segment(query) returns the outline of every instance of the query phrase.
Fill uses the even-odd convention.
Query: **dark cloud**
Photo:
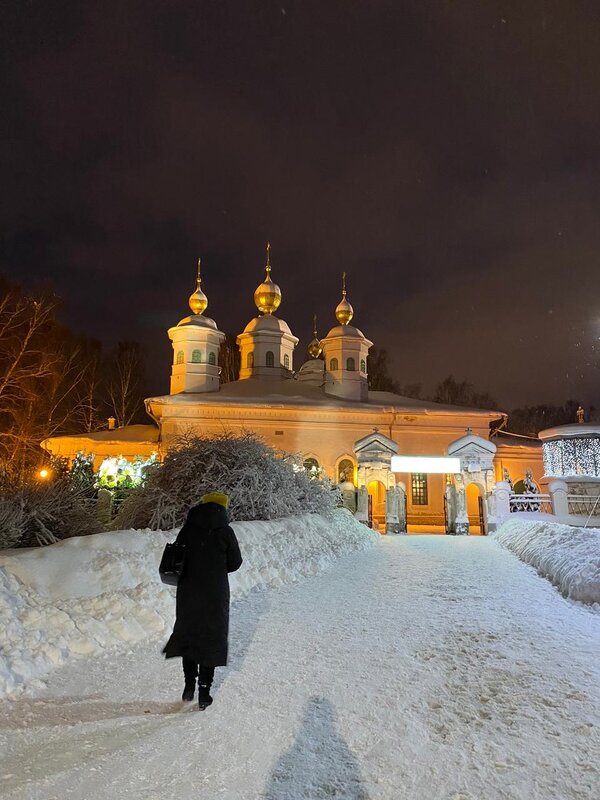
[[[432,384],[450,372],[496,394],[503,405],[574,398],[600,404],[598,223],[600,165],[597,132],[600,127],[600,21],[597,3],[427,1],[232,2],[228,1],[7,2],[3,5],[2,42],[2,272],[20,282],[49,282],[64,296],[66,319],[79,328],[104,339],[139,338],[158,350],[155,362],[157,390],[167,385],[169,351],[165,328],[185,313],[198,253],[203,256],[210,311],[224,331],[239,332],[253,314],[252,293],[261,277],[265,239],[273,241],[274,274],[285,293],[281,313],[306,345],[314,311],[323,335],[332,321],[343,269],[347,271],[357,324],[379,345],[388,347],[401,380]]]

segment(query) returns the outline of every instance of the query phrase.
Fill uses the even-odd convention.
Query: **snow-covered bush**
[[[494,538],[524,562],[535,567],[540,574],[552,582],[566,597],[586,603],[600,603],[600,529],[576,527],[539,520],[514,519],[505,522],[497,532]]]
[[[340,504],[339,491],[327,480],[312,480],[294,457],[277,452],[252,433],[237,434],[224,433],[220,435],[207,437],[191,435],[181,437],[160,466],[151,467],[146,474],[145,486],[133,492],[124,502],[114,523],[114,528],[150,528],[154,530],[167,530],[182,524],[190,507],[198,502],[202,495],[211,491],[222,491],[230,496],[229,510],[232,520],[267,520],[309,512],[325,514]]]
[[[61,475],[48,482],[21,488],[11,492],[5,488],[0,493],[0,549],[23,546],[47,545],[69,537],[91,534],[99,532],[100,526],[95,514],[95,508],[86,491],[73,485],[69,475]]]

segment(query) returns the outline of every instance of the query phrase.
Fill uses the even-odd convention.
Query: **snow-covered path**
[[[255,592],[232,607],[231,666],[218,672],[214,705],[204,713],[180,709],[180,663],[163,661],[157,643],[127,653],[77,661],[54,674],[37,696],[0,704],[0,795],[8,799],[93,798],[142,798],[152,800],[212,798],[289,800],[303,798],[458,800],[589,798],[598,796],[600,753],[599,675],[600,615],[592,609],[564,600],[548,582],[489,539],[424,536],[386,538],[373,550],[344,557],[327,573],[272,592]]]

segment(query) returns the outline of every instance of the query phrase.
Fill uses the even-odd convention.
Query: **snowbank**
[[[175,534],[145,530],[108,533],[70,539],[52,546],[0,556],[0,695],[17,691],[71,658],[95,653],[115,645],[136,642],[164,633],[172,625],[174,613],[174,590],[162,584],[158,576],[158,565],[165,543],[173,540]],[[230,577],[232,597],[238,597],[257,587],[275,587],[320,572],[343,554],[373,546],[379,537],[341,508],[330,519],[312,515],[262,522],[242,522],[233,524],[244,558],[242,568]]]
[[[600,602],[600,529],[594,528],[587,529],[543,521],[528,521],[518,519],[505,522],[495,535],[495,539],[518,556],[523,561],[535,567],[539,573],[556,585],[564,595],[572,599],[588,603]]]

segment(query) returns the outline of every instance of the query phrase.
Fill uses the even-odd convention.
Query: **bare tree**
[[[119,343],[115,353],[111,357],[109,368],[108,394],[110,407],[119,427],[130,424],[143,408],[143,385],[144,377],[143,354],[141,345],[136,342],[127,341]]]
[[[2,295],[0,302],[0,460],[3,474],[22,479],[39,441],[35,441],[40,417],[40,399],[47,403],[49,398],[46,392],[51,379],[61,371],[61,356],[49,343],[53,329],[56,304],[56,299],[47,297],[31,298],[2,281],[0,288]]]
[[[240,368],[240,352],[235,337],[228,334],[223,342],[220,349],[219,362],[221,366],[221,374],[220,378],[222,384],[238,380]]]
[[[453,375],[449,375],[437,385],[432,399],[436,402],[451,405],[476,408],[483,408],[491,410],[496,410],[498,406],[494,398],[487,392],[480,393],[475,391],[472,385],[467,381],[457,381]]]
[[[84,337],[73,334],[56,319],[58,300],[51,296],[29,297],[19,289],[0,279],[0,479],[12,485],[26,483],[43,456],[39,446],[44,438],[61,433],[92,429],[98,416],[97,394],[99,345]],[[91,351],[97,355],[90,359]]]

